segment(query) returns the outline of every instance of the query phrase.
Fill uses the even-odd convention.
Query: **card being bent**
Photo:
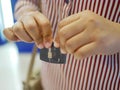
[[[54,46],[53,44],[52,47],[47,49],[47,48],[40,49],[40,58],[43,62],[44,61],[51,63],[61,64],[65,64],[66,62],[66,54],[61,54],[60,49],[55,47]]]

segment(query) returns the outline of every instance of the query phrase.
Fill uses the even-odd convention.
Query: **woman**
[[[54,38],[54,44],[56,47],[60,47],[62,53],[67,53],[67,57],[66,61],[67,61],[65,65],[59,65],[42,62],[42,71],[41,69],[42,77],[42,82],[45,90],[119,90],[120,78],[120,54],[119,56],[120,50],[120,22],[120,0],[41,0],[42,9],[42,13],[39,12],[39,0],[18,0],[18,3],[16,4],[15,15],[18,21],[11,27],[5,29],[4,33],[6,37],[10,40],[15,41],[35,42],[36,45],[40,48],[49,48]]]

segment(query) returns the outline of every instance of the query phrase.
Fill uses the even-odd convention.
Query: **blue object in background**
[[[3,30],[4,26],[3,21],[2,10],[0,6],[0,45],[2,45],[6,43],[7,41],[4,36],[3,34]]]
[[[32,43],[28,43],[20,42],[16,42],[16,44],[20,53],[27,52],[31,52],[33,48],[34,44]],[[14,8],[17,0],[11,0],[12,8],[13,14],[14,16]],[[14,21],[15,22],[16,22],[15,18]]]

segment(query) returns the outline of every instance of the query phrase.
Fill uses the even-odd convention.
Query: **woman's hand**
[[[11,27],[7,28],[4,30],[4,34],[8,40],[15,41],[33,42],[35,42],[36,45],[40,48],[46,47],[47,48],[51,46],[52,40],[52,35],[51,26],[49,21],[44,15],[37,11],[34,11],[26,13],[25,14],[21,16],[19,20]]]
[[[90,11],[84,11],[77,14],[73,15],[72,15],[66,18],[59,23],[57,36],[55,40],[55,44],[54,45],[61,48],[61,52],[63,53],[67,53],[74,54],[75,57],[78,58],[78,59],[87,57],[92,55],[99,54],[106,54],[106,55],[115,53],[120,51],[120,24],[116,23],[113,22],[108,20],[103,17],[96,14]]]

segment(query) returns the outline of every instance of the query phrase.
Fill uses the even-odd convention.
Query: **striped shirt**
[[[65,65],[58,65],[45,62],[42,62],[41,75],[42,73],[42,83],[44,87],[45,90],[120,90],[120,52],[117,52],[112,55],[97,55],[91,56],[82,60],[76,60],[73,55],[68,54],[67,57],[66,61],[67,61]],[[57,26],[60,21],[66,17],[67,17],[72,14],[74,14],[80,12],[84,10],[90,10],[95,13],[101,16],[104,16],[105,18],[117,23],[120,23],[120,0],[42,0],[42,10],[43,14],[47,16],[47,18],[51,21],[53,33],[54,37],[57,29]],[[23,7],[30,8],[34,10],[38,10],[39,7],[37,7],[38,5],[37,0],[18,0],[18,2],[16,5],[16,17],[19,17],[19,13],[17,12],[21,12]]]

